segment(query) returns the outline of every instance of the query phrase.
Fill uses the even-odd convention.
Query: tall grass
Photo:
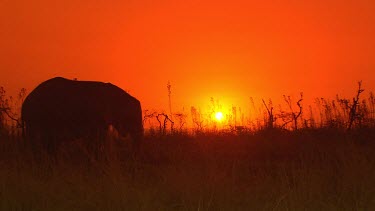
[[[116,146],[111,149],[107,148],[102,159],[91,159],[84,148],[73,142],[60,148],[57,160],[53,160],[47,155],[43,162],[36,162],[29,150],[18,141],[0,140],[0,210],[375,210],[375,161],[373,157],[375,151],[374,130],[343,132],[333,130],[301,130],[297,132],[288,132],[280,130],[269,131],[265,130],[254,133],[244,133],[240,135],[225,133],[203,133],[194,136],[183,134],[162,136],[146,136],[140,154],[133,156],[130,150],[130,145],[127,141],[111,139]]]

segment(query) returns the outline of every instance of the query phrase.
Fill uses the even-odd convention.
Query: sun
[[[224,117],[222,112],[218,111],[220,112],[216,112],[215,115],[215,117],[217,121],[221,121]]]

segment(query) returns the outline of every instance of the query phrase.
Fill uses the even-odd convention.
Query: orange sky
[[[181,110],[183,106],[206,106],[212,96],[223,104],[246,105],[250,96],[276,99],[284,94],[297,96],[300,91],[304,92],[306,97],[333,96],[337,93],[350,96],[354,94],[357,80],[362,80],[365,90],[375,90],[375,0],[314,0],[266,1],[236,0],[226,1],[208,0],[204,1],[192,0],[79,0],[2,0],[0,4],[0,84],[12,93],[23,87],[30,90],[43,81],[54,76],[111,82],[121,87],[140,99],[144,108],[153,109],[167,109],[168,101],[166,85],[169,80],[172,85],[172,102],[174,110]]]

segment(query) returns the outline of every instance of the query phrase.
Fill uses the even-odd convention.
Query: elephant
[[[86,139],[90,142],[104,138],[110,127],[115,128],[121,136],[130,136],[134,144],[138,146],[143,136],[143,128],[142,113],[140,101],[135,98],[120,88],[110,83],[106,83],[93,81],[85,81],[71,80],[60,77],[56,77],[43,82],[37,86],[25,99],[22,105],[21,113],[21,117],[24,127],[24,132],[26,139],[34,140],[44,140],[33,144],[41,144],[45,147],[58,144],[64,140],[73,139]]]

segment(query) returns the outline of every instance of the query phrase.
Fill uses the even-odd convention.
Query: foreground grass
[[[277,131],[266,131],[255,134],[234,135],[213,133],[194,136],[178,135],[163,137],[145,137],[141,152],[138,156],[132,156],[127,143],[115,143],[99,160],[95,160],[82,148],[74,144],[64,145],[60,150],[56,160],[44,156],[44,162],[36,162],[30,151],[17,140],[1,139],[0,148],[0,210],[375,210],[375,133],[371,131],[361,131],[348,134],[335,131],[301,131],[289,133]]]

